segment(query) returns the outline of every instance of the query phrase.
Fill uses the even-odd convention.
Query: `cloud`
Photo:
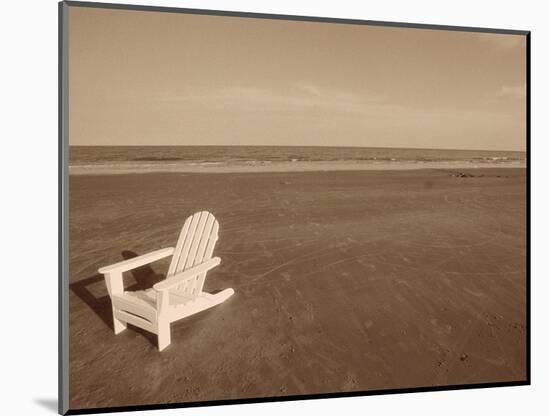
[[[525,83],[524,85],[516,86],[502,86],[498,92],[497,95],[500,97],[521,98],[525,98],[526,96],[526,88]]]
[[[157,101],[173,103],[180,103],[186,105],[206,107],[210,110],[231,110],[251,112],[266,111],[275,113],[288,112],[325,112],[356,115],[364,114],[371,107],[383,103],[383,97],[378,95],[365,95],[332,88],[321,88],[317,86],[303,83],[290,85],[280,88],[253,87],[247,86],[232,86],[228,87],[195,89],[185,94],[173,94],[158,97]]]
[[[296,87],[297,89],[302,91],[306,93],[307,94],[312,95],[316,97],[321,97],[321,91],[316,87],[312,85],[306,84],[297,84]]]
[[[484,33],[482,34],[478,34],[480,41],[484,44],[494,49],[503,51],[512,49],[516,48],[525,47],[525,36],[521,35],[499,34],[492,34]]]

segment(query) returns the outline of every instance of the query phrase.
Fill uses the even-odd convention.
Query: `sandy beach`
[[[70,174],[70,409],[248,398],[524,380],[526,376],[526,169],[491,167],[457,171],[452,169],[376,170],[333,170],[309,172],[242,172],[205,174],[189,172],[108,175]],[[172,325],[172,344],[162,353],[157,352],[155,336],[133,327],[116,336],[112,330],[111,305],[99,267],[174,244],[186,216],[201,210],[209,210],[218,218],[221,229],[215,253],[223,262],[207,276],[205,290],[212,291],[232,286],[236,294],[222,305]],[[167,259],[136,270],[124,277],[127,289],[148,288],[162,278],[168,267]]]

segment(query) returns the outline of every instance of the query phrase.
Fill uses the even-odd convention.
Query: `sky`
[[[301,145],[510,150],[526,150],[525,36],[313,22],[305,22],[89,8],[72,6],[69,10],[69,136],[71,145]]]

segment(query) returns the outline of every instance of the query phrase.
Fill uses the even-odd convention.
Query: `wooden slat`
[[[201,263],[210,258],[205,256],[208,243],[210,239],[213,226],[216,222],[215,217],[211,213],[207,213],[207,220],[201,232],[196,236],[198,244],[196,245],[198,246],[194,256],[188,258],[186,268],[192,267]],[[197,287],[202,277],[202,280],[207,273],[203,273],[196,276],[195,279],[188,281],[184,291],[192,295],[198,295],[199,291]]]
[[[205,257],[207,245],[211,236],[213,226],[216,221],[214,216],[209,213],[208,217],[207,222],[200,237],[200,243],[197,250],[194,260],[190,265],[191,266],[199,264],[203,262],[203,260],[208,259]]]
[[[174,252],[174,248],[171,247],[167,248],[161,249],[150,253],[142,255],[126,260],[107,266],[101,268],[97,271],[103,274],[107,274],[115,271],[120,272],[131,270],[169,256]]]
[[[214,224],[210,234],[209,240],[207,244],[207,247],[205,252],[204,259],[208,259],[212,257],[213,250],[218,238],[218,233],[219,225],[217,221]]]
[[[214,257],[194,267],[183,271],[169,278],[157,283],[153,286],[154,290],[160,291],[165,290],[172,290],[176,287],[182,284],[184,281],[192,278],[199,274],[203,273],[211,269],[216,266],[220,263],[220,257]]]
[[[226,300],[234,294],[233,289],[228,288],[214,295],[208,294],[203,294],[199,296],[194,300],[187,303],[181,306],[170,309],[170,322],[175,321],[194,314],[218,305]]]
[[[146,330],[155,334],[157,334],[157,330],[156,325],[154,325],[148,321],[130,313],[120,310],[115,310],[115,317],[120,320],[131,324]]]
[[[156,320],[157,312],[155,307],[151,305],[146,301],[135,296],[129,295],[117,295],[112,297],[112,301],[114,306],[116,310],[125,310],[129,312],[142,317],[147,320],[151,322],[155,322]]]
[[[187,258],[193,239],[200,217],[200,212],[194,214],[188,231],[185,237],[185,241],[181,251],[181,254],[176,267],[175,270],[176,273],[184,269]]]
[[[200,240],[206,224],[207,223],[207,219],[210,214],[206,211],[200,212],[200,217],[199,222],[195,230],[192,243],[184,266],[184,270],[188,268],[193,266],[195,257],[200,244]]]
[[[203,262],[212,258],[214,247],[217,240],[219,225],[215,217],[208,210],[195,213],[186,219],[178,240],[170,267],[167,276],[169,278]],[[179,293],[197,295],[201,293],[206,273],[204,272],[174,288],[172,290]]]
[[[181,255],[182,249],[192,220],[192,216],[189,216],[186,220],[178,238],[178,240],[171,263],[169,267],[168,274],[167,276],[171,276],[176,272],[176,268]]]
[[[218,238],[219,223],[215,221],[209,236],[205,251],[204,256],[202,260],[203,262],[212,257],[213,251]],[[197,278],[197,282],[194,289],[193,294],[198,296],[202,291],[204,284],[206,273],[201,273]]]

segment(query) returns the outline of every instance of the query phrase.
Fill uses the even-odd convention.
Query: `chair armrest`
[[[151,263],[155,261],[169,256],[173,254],[175,248],[171,247],[162,249],[156,251],[123,261],[107,266],[101,268],[97,271],[102,274],[106,274],[114,272],[123,272],[134,269],[143,265]]]
[[[162,281],[154,285],[153,288],[157,291],[164,291],[172,288],[191,278],[193,278],[200,274],[204,273],[220,264],[221,260],[219,257],[214,257],[198,265],[192,267]]]

